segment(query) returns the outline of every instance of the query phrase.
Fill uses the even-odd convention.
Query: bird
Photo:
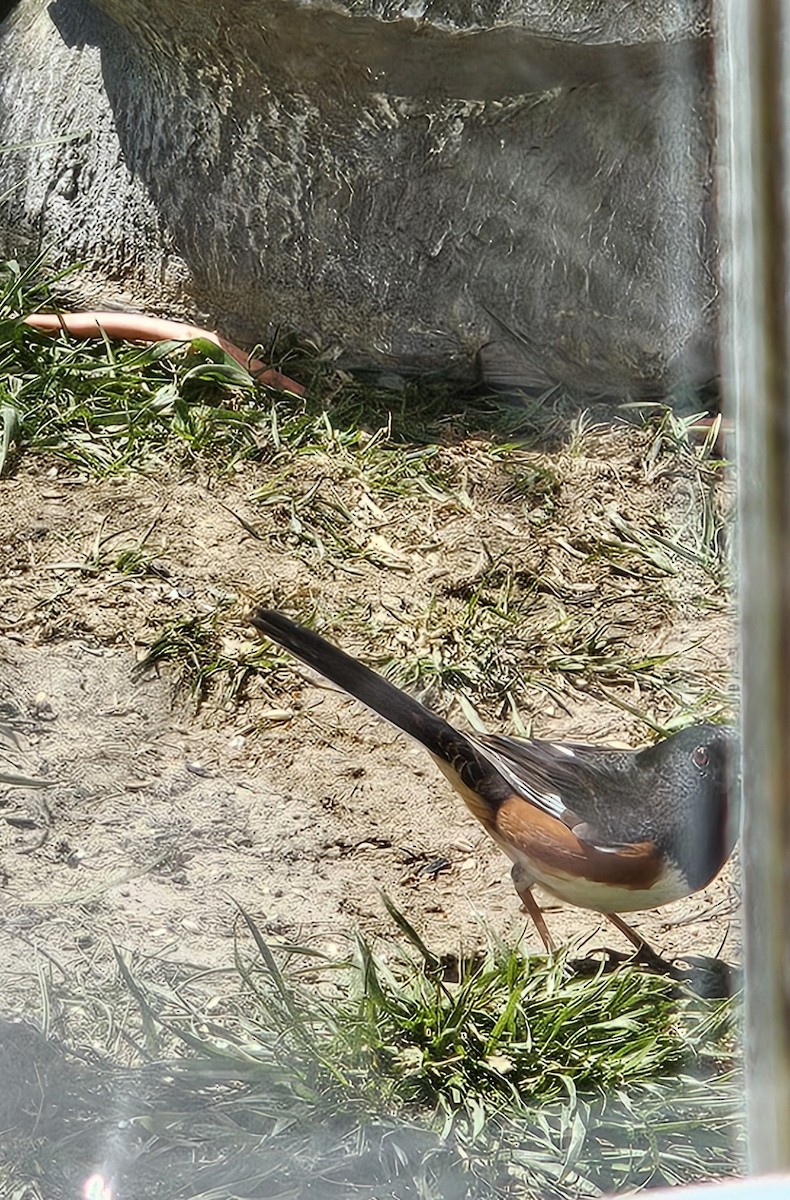
[[[512,863],[511,878],[524,909],[531,918],[548,953],[557,949],[531,888],[536,884],[562,902],[604,914],[636,948],[638,960],[654,966],[665,962],[619,914],[658,907],[690,895],[708,885],[723,867],[737,842],[739,738],[733,726],[709,723],[692,724],[651,745],[634,750],[460,730],[398,687],[316,633],[276,611],[256,608],[249,618],[252,627],[424,746],[476,819]]]

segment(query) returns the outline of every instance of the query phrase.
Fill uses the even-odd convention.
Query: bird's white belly
[[[524,881],[530,878],[557,898],[572,905],[599,912],[633,912],[657,907],[685,897],[690,893],[688,883],[677,869],[671,867],[648,889],[620,887],[553,872],[549,874],[524,858],[518,864],[519,875],[523,869]]]

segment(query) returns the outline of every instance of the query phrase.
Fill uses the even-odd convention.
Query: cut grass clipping
[[[31,789],[45,789],[54,786],[53,781],[30,776],[20,769],[18,760],[23,754],[17,732],[30,723],[25,721],[20,708],[10,700],[0,701],[0,787]]]
[[[42,1111],[38,1089],[27,1108],[21,1081],[1,1105],[6,1174],[12,1157],[15,1183],[27,1177],[55,1200],[80,1194],[80,1181],[93,1169],[121,1196],[224,1200],[296,1196],[468,1200],[515,1196],[567,1200],[658,1183],[675,1184],[733,1173],[741,1167],[739,1083],[733,1068],[732,1006],[677,993],[666,980],[627,968],[586,978],[570,976],[564,957],[528,959],[493,941],[483,959],[456,962],[454,973],[428,949],[406,919],[387,903],[408,944],[356,940],[348,958],[336,961],[308,947],[268,944],[251,916],[242,914],[249,938],[236,951],[242,993],[234,1002],[205,1001],[207,974],[151,959],[118,957],[121,978],[114,994],[91,997],[59,979],[45,985],[45,1012],[60,1029],[88,1021],[94,1049],[46,1073],[47,1107]],[[124,1069],[97,1055],[97,1030],[116,1048],[135,1046],[139,1065]],[[40,1080],[43,1067],[16,1063],[12,1079]],[[39,1062],[54,1054],[51,1041],[36,1051]]]
[[[253,645],[245,652],[227,648],[217,627],[222,608],[209,612],[178,619],[161,631],[135,666],[133,675],[138,679],[166,664],[173,668],[177,687],[188,687],[197,708],[212,690],[218,703],[233,706],[243,698],[248,679],[253,675],[265,674],[284,661],[283,656],[262,643]],[[239,612],[238,621],[243,619]]]

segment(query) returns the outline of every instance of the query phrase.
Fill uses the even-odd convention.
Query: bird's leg
[[[547,927],[542,911],[529,890],[521,898],[525,910],[532,920],[547,952],[552,953],[556,950],[556,945]]]
[[[511,879],[522,904],[524,910],[531,918],[547,952],[552,953],[557,949],[549,931],[540,908],[533,896],[531,889],[535,882],[528,869],[522,861],[514,861],[511,870]]]
[[[636,960],[644,965],[660,971],[666,971],[669,967],[671,970],[671,964],[653,949],[638,932],[629,925],[618,915],[614,913],[605,913],[605,917],[637,948]]]
[[[644,938],[618,915],[614,913],[606,913],[605,916],[638,950],[645,949],[651,950]]]
[[[531,888],[517,885],[516,889],[524,909],[532,920],[547,952],[551,953],[556,950],[556,946],[546,924],[542,911],[531,893]]]

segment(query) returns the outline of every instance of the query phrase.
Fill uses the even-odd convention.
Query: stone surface
[[[716,298],[709,31],[703,3],[629,4],[613,15],[609,3],[449,4],[237,2],[158,0],[21,0],[0,25],[0,146],[22,146],[0,155],[0,254],[28,257],[44,247],[55,264],[82,263],[69,285],[77,302],[146,309],[208,323],[243,344],[266,342],[275,328],[295,331],[341,353],[350,365],[474,372],[480,360],[489,379],[538,386],[558,381],[581,393],[656,394],[682,382],[697,386],[714,374]]]

